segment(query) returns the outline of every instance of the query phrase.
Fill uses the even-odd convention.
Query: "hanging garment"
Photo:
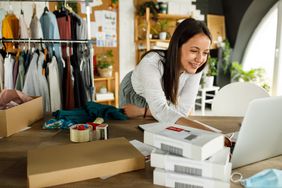
[[[16,82],[15,89],[22,91],[23,87],[24,87],[25,71],[24,65],[25,61],[25,56],[26,58],[25,52],[21,52],[21,56],[20,54],[18,62],[19,65],[18,70],[18,74]]]
[[[18,62],[19,56],[19,51],[16,55],[13,68],[13,73],[12,71],[13,75],[12,74],[13,78],[13,84],[14,88],[15,88],[17,76],[18,74],[18,70],[19,66]]]
[[[81,60],[80,65],[83,82],[84,90],[86,94],[87,101],[91,101],[90,90],[91,84],[92,86],[91,79],[91,74],[90,61],[88,57],[87,56],[83,56],[83,58]]]
[[[38,80],[37,85],[39,86],[40,92],[40,96],[42,96],[43,97],[44,105],[45,112],[50,112],[50,101],[49,90],[48,83],[43,70],[44,58],[44,54],[41,52],[40,51],[37,64],[37,68]]]
[[[0,55],[0,93],[4,88],[4,60],[1,54]]]
[[[6,14],[6,11],[2,8],[0,8],[0,30],[1,28],[0,33],[0,38],[2,38],[2,22]],[[0,48],[4,47],[3,46],[1,42],[0,44]]]
[[[65,109],[69,110],[74,108],[75,107],[74,98],[73,81],[72,71],[72,67],[70,61],[70,57],[67,56],[67,58],[66,63],[65,61],[66,66],[64,70],[63,79],[63,88],[62,86],[63,94],[63,109]]]
[[[32,17],[30,24],[30,26],[31,38],[38,39],[43,38],[43,34],[41,24],[37,16],[35,15],[36,16]]]
[[[50,95],[51,111],[53,112],[58,110],[61,109],[62,105],[61,102],[61,92],[59,82],[60,84],[59,77],[59,72],[56,58],[57,57],[53,56],[52,61],[47,65],[49,70],[48,81],[50,91]]]
[[[22,91],[28,95],[31,96],[40,96],[40,89],[38,83],[39,77],[38,79],[37,68],[37,64],[39,56],[36,52],[32,54],[30,63],[26,73],[25,78],[24,86]]]
[[[5,38],[12,38],[16,39],[19,38],[19,21],[17,17],[13,14],[7,14],[3,20],[2,23],[2,37]],[[8,52],[12,52],[13,50],[13,43],[9,42],[10,43],[5,43],[6,51]]]
[[[19,20],[20,32],[20,38],[21,38],[25,39],[30,38],[30,30],[27,25],[24,18],[24,14],[20,14]]]
[[[60,39],[59,29],[58,28],[58,24],[55,15],[51,12],[48,11],[44,11],[44,12],[40,18],[40,21],[42,29],[44,39]],[[50,53],[50,59],[52,59],[53,53],[54,53],[57,59],[58,66],[59,70],[60,79],[61,81],[63,80],[63,76],[64,60],[63,62],[62,56],[61,45],[58,43],[53,43],[55,44],[48,43],[46,45],[48,49],[48,53]],[[63,85],[62,82],[60,84],[61,86]]]
[[[74,87],[74,83],[75,77],[73,80],[72,78],[73,70],[71,65],[71,61],[70,57],[72,53],[72,49],[70,45],[68,44],[62,44],[62,55],[65,62],[66,66],[64,70],[63,85],[63,108],[66,109],[73,109],[75,106],[76,108],[75,104]],[[69,15],[68,16],[66,12],[61,12],[59,18],[56,14],[59,28],[60,38],[68,40],[72,39],[71,24],[71,19]]]
[[[13,76],[13,69],[15,61],[15,58],[10,54],[7,55],[9,56],[5,58],[4,63],[4,88],[9,89],[14,89]]]
[[[58,24],[55,15],[51,12],[48,11],[43,13],[40,19],[41,27],[42,27],[43,35],[44,39],[60,39],[60,33],[59,35]],[[47,43],[48,49],[48,51],[51,52],[51,56],[53,56],[52,52],[53,53],[54,52],[57,58],[61,58],[62,56],[61,49],[61,45],[58,43],[53,44],[49,43],[48,45]],[[55,50],[53,52],[53,45]]]

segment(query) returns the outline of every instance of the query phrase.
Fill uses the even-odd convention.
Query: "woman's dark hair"
[[[164,73],[162,78],[163,82],[164,90],[166,98],[174,104],[178,103],[177,102],[177,97],[179,77],[181,66],[180,60],[181,56],[180,51],[182,45],[195,35],[201,33],[205,34],[212,42],[211,34],[205,23],[196,20],[192,18],[188,18],[181,22],[177,27],[174,32],[170,41],[168,49],[165,51],[161,50],[157,51],[158,50],[152,50],[156,52],[161,56],[164,56],[164,58],[161,58],[164,68]],[[202,66],[197,69],[196,73],[202,71],[206,64],[206,61]]]

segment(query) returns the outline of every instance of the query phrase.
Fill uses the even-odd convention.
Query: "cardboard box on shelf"
[[[34,99],[30,101],[26,102],[14,107],[7,109],[4,110],[0,110],[0,137],[4,137],[9,136],[20,131],[21,130],[27,127],[38,120],[43,118],[43,108],[42,97],[34,97]]]
[[[230,148],[225,147],[214,155],[206,160],[202,161],[198,160],[194,160],[187,158],[182,157],[168,154],[168,153],[161,150],[154,150],[151,154],[151,167],[161,168],[167,171],[173,171],[177,173],[181,173],[191,175],[210,178],[217,179],[223,181],[228,182],[231,174],[231,170],[232,164],[229,162]]]
[[[230,188],[230,184],[231,183],[218,180],[189,175],[177,173],[169,171],[165,171],[164,169],[155,168],[157,169],[154,169],[153,178],[153,182],[154,184],[168,187],[185,187],[214,188]]]
[[[166,123],[158,123],[157,125],[155,124],[151,128],[145,129],[144,134],[144,143],[151,145],[164,151],[167,151],[171,153],[189,158],[196,160],[204,160],[213,155],[224,147],[224,136],[220,133],[216,133],[179,125]]]
[[[62,145],[40,148],[28,151],[27,158],[27,172],[29,187],[44,187],[57,185],[101,177],[109,176],[121,173],[142,169],[145,167],[145,159],[143,155],[124,138],[113,138],[115,139],[102,140],[93,142]]]

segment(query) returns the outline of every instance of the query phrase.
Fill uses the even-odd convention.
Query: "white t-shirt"
[[[174,123],[181,117],[187,117],[194,105],[198,90],[202,72],[195,74],[189,74],[185,72],[181,74],[179,80],[178,95],[177,99],[178,103],[176,106],[166,99],[162,84],[163,69],[163,65],[160,61],[161,56],[157,53],[153,52],[146,55],[134,70],[131,79],[132,85],[135,92],[141,96],[145,98],[151,112],[154,118],[160,122],[165,122]]]

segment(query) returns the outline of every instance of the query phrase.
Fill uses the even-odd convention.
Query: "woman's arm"
[[[124,113],[130,118],[140,117],[143,116],[144,118],[149,116],[153,116],[152,115],[150,111],[150,109],[145,110],[147,109],[143,107],[142,108],[132,104],[127,104],[123,106]]]

